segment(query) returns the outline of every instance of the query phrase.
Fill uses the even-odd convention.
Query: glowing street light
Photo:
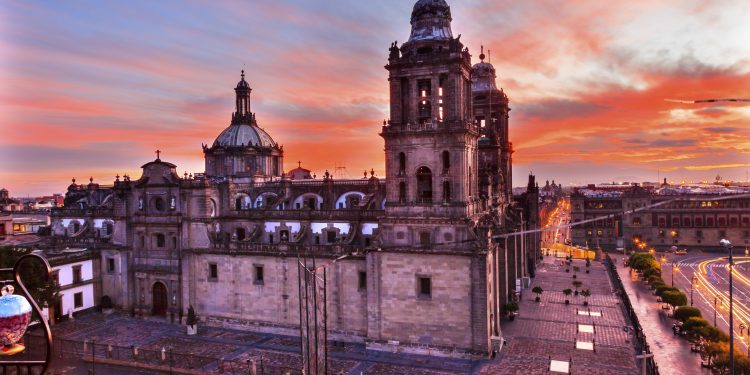
[[[729,320],[730,342],[730,348],[729,352],[730,362],[730,374],[735,374],[734,359],[734,354],[733,311],[733,253],[732,249],[733,249],[731,242],[726,239],[722,239],[719,243],[723,246],[729,251]]]

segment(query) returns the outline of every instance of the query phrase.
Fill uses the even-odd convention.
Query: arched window
[[[400,151],[398,158],[398,175],[403,175],[405,174],[406,164],[406,158],[405,153],[401,152]]]
[[[237,197],[235,201],[235,211],[236,209],[238,211],[242,209],[242,197]]]
[[[448,151],[443,151],[442,154],[442,160],[443,174],[447,174],[450,168],[450,155]]]
[[[427,167],[423,166],[418,169],[417,174],[417,193],[418,203],[431,203],[433,198],[432,191],[432,175],[431,170]]]
[[[399,183],[399,203],[405,203],[406,201],[406,188],[405,181],[404,183],[403,181]]]
[[[166,208],[165,200],[160,197],[154,197],[153,201],[153,207],[156,211],[161,212],[163,212]]]
[[[113,224],[110,222],[106,222],[105,225],[105,235],[112,235],[113,231]]]

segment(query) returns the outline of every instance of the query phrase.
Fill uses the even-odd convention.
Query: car
[[[680,249],[682,250],[677,250],[673,253],[676,255],[685,255],[687,254],[687,250],[685,249]]]

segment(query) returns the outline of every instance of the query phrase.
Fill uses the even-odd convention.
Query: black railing
[[[619,296],[623,303],[623,307],[627,316],[631,323],[634,336],[634,346],[636,351],[639,355],[647,353],[652,353],[647,342],[646,337],[635,311],[632,306],[631,302],[620,277],[612,260],[609,254],[606,254],[607,268],[610,278]],[[653,356],[646,359],[646,374],[659,375],[658,367]],[[639,366],[643,366],[643,361],[638,361]]]
[[[278,360],[274,360],[273,353],[265,353],[261,351],[251,351],[234,359],[226,359],[220,356],[200,355],[186,352],[182,349],[165,346],[158,347],[121,346],[105,342],[58,339],[54,341],[53,352],[54,359],[81,360],[89,363],[89,374],[106,373],[106,368],[96,368],[102,365],[116,365],[161,372],[165,372],[204,374],[208,373],[239,374],[245,375],[250,373],[250,367],[254,366],[257,374],[262,375],[302,374],[300,368],[280,364]],[[26,341],[29,347],[39,342],[42,338],[38,336],[29,336]]]

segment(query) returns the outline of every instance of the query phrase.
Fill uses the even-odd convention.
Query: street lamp
[[[730,344],[729,357],[730,355],[730,374],[735,374],[734,361],[734,352],[733,317],[733,253],[732,249],[733,249],[731,242],[726,239],[722,239],[720,242],[721,245],[729,251],[729,320]]]
[[[690,305],[692,308],[693,304],[693,291],[695,280],[695,274],[693,274],[691,280],[690,298]]]
[[[671,286],[674,287],[674,273],[677,271],[679,271],[679,269],[676,265],[675,263],[672,264],[671,281]]]

